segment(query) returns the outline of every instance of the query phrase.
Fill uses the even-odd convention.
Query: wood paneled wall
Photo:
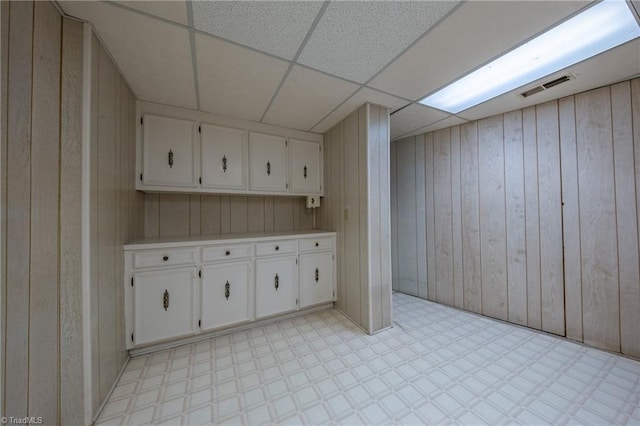
[[[638,232],[640,185],[640,79],[630,81],[474,122],[393,142],[391,150],[393,277],[394,289],[500,319],[561,335],[600,347],[640,357],[640,259],[638,253]]]
[[[318,212],[318,226],[323,229],[337,231],[338,308],[371,333],[391,326],[391,248],[390,244],[389,143],[389,120],[388,109],[367,104],[355,111],[324,135],[324,158],[325,194]]]
[[[123,245],[131,240],[142,237],[144,232],[144,195],[134,189],[135,175],[135,98],[97,38],[91,33],[91,45],[89,57],[91,74],[88,87],[90,91],[90,139],[89,143],[90,161],[90,191],[89,210],[90,236],[90,306],[91,317],[84,322],[90,324],[91,346],[91,411],[94,415],[113,385],[128,356],[125,349],[123,281]]]
[[[306,197],[274,197],[222,195],[151,194],[147,192],[144,196],[144,208],[145,218],[144,231],[145,237],[160,237],[194,235],[264,232],[302,230],[312,230],[313,212],[306,208]]]

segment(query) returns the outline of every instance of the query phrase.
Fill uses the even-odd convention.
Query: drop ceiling
[[[68,15],[90,22],[139,100],[201,110],[226,116],[320,133],[325,132],[365,102],[383,105],[391,109],[391,138],[397,139],[536,104],[640,75],[640,43],[638,39],[559,72],[557,76],[569,72],[577,78],[524,99],[518,93],[545,81],[535,82],[455,115],[421,105],[417,101],[580,11],[590,3],[584,1],[243,1],[59,1],[62,10]]]

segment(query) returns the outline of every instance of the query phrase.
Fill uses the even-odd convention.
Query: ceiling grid
[[[419,103],[420,99],[582,10],[591,3],[586,0],[567,2],[500,1],[470,2],[409,1],[397,2],[295,2],[273,1],[253,2],[176,0],[172,1],[104,1],[83,2],[58,0],[57,4],[67,15],[90,22],[133,91],[142,100],[202,110],[208,112],[320,133],[325,132],[365,102],[380,104],[395,112],[391,117],[392,140],[532,105],[640,75],[640,38],[563,70],[577,76],[573,80],[526,99],[512,91],[454,115]]]

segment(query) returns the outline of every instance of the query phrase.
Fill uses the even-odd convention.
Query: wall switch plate
[[[318,196],[307,196],[306,203],[306,208],[316,208],[320,206],[320,197]]]

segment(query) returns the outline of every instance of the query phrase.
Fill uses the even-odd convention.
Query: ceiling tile
[[[367,102],[387,107],[393,111],[410,103],[402,99],[373,90],[369,88],[364,87],[357,92],[344,103],[331,113],[319,123],[310,130],[319,133],[324,133],[342,120],[348,115],[362,105]]]
[[[467,122],[467,120],[454,116],[450,116],[434,123],[420,128],[403,135],[398,135],[397,139],[405,138],[430,132],[437,130],[443,129]]]
[[[65,13],[91,22],[135,93],[139,99],[190,108],[197,108],[193,76],[192,61],[188,31],[177,26],[135,13],[129,12],[119,7],[100,2],[59,2]]]
[[[115,2],[134,9],[156,16],[179,23],[184,25],[188,25],[186,2],[185,0],[178,1],[174,0],[169,1],[165,0],[161,1],[151,0],[145,0],[139,1],[117,1]]]
[[[421,1],[380,2],[361,1],[339,1],[330,3],[300,55],[298,62],[319,70],[351,80],[364,83],[458,4],[450,0],[443,2]]]
[[[395,139],[408,133],[445,118],[450,115],[447,113],[417,104],[412,104],[405,108],[392,114],[390,117],[390,127],[391,139]]]
[[[322,5],[320,1],[283,2],[275,1],[193,1],[194,28],[286,59],[293,59],[313,22]]]
[[[632,78],[640,73],[640,38],[623,45],[532,83],[511,92],[505,94],[462,112],[457,115],[473,120],[511,111],[593,89],[616,82]],[[568,72],[572,74],[577,78],[548,89],[526,98],[522,98],[519,94],[528,89],[561,76]]]
[[[204,35],[196,34],[196,45],[200,99],[200,105],[202,110],[223,115],[257,121],[262,117],[277,87],[289,66],[288,62],[230,43]]]
[[[417,100],[528,39],[584,7],[589,2],[581,1],[468,1],[450,16],[370,82],[370,86],[411,99]]]
[[[293,128],[307,130],[316,124],[319,119],[323,117],[353,93],[358,87],[357,85],[311,70],[298,66],[294,66],[275,99],[263,121],[267,123]]]

